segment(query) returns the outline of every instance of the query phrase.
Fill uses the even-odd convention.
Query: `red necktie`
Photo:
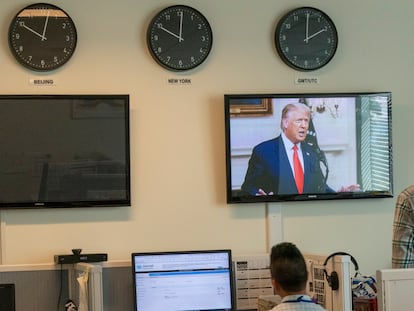
[[[303,193],[304,177],[304,175],[301,163],[300,162],[298,154],[298,147],[295,145],[294,144],[293,150],[294,150],[293,154],[293,158],[294,174],[296,184],[298,191],[299,194]]]

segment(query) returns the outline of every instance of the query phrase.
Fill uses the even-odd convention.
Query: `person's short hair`
[[[306,288],[307,276],[307,268],[305,260],[301,252],[293,243],[287,242],[283,242],[271,247],[270,264],[271,276],[286,292],[295,292],[303,290]]]
[[[306,104],[300,103],[288,103],[282,110],[280,124],[280,129],[281,127],[282,131],[284,130],[283,125],[283,120],[287,118],[288,113],[295,110],[302,110],[306,111],[310,116],[311,112],[311,109]]]

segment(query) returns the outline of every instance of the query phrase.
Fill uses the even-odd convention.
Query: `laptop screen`
[[[232,261],[230,250],[207,250],[204,251],[162,252],[142,253],[132,253],[132,260],[135,306],[135,311],[190,311],[201,310],[228,311],[233,310]]]

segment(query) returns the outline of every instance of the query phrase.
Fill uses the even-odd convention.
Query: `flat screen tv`
[[[363,93],[287,94],[244,94],[224,95],[225,109],[227,197],[227,203],[281,202],[289,201],[393,197],[391,114],[391,92],[365,92]]]
[[[234,311],[234,294],[231,250],[227,250],[208,250],[186,251],[158,252],[132,253],[133,290],[135,311],[189,310]]]
[[[0,209],[109,206],[130,206],[129,115],[129,95],[0,95]]]

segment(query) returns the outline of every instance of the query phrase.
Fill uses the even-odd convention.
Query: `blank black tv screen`
[[[391,92],[365,92],[363,93],[279,94],[230,94],[224,96],[225,110],[227,191],[227,203],[235,203],[273,202],[334,199],[347,199],[393,197],[391,96]],[[300,161],[304,178],[295,178],[294,148],[298,148]]]
[[[129,120],[129,95],[0,95],[0,189],[0,208],[41,208],[64,207],[114,206],[130,205]]]

